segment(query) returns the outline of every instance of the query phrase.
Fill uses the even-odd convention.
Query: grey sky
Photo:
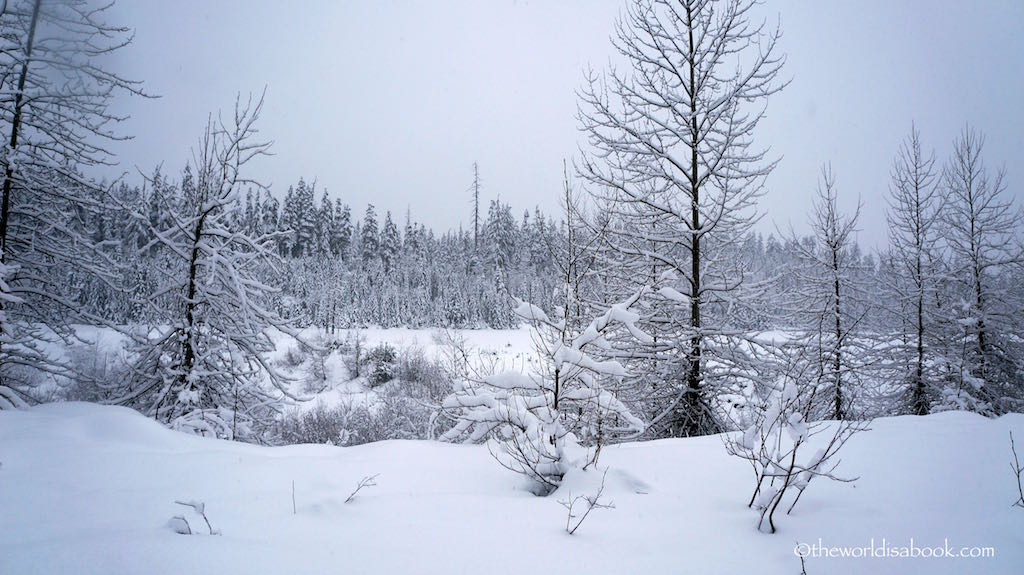
[[[563,158],[571,159],[577,150],[576,89],[588,64],[601,69],[611,56],[609,37],[623,0],[557,1],[334,2],[179,1],[120,0],[110,17],[136,30],[135,42],[118,56],[117,69],[162,98],[117,102],[118,110],[133,116],[124,128],[135,140],[114,147],[124,169],[150,171],[159,161],[175,172],[184,164],[209,112],[231,108],[236,93],[268,91],[261,130],[274,143],[275,156],[258,161],[251,172],[280,194],[302,175],[361,212],[367,202],[402,215],[408,205],[415,218],[444,231],[470,221],[468,198],[472,162],[479,161],[486,200],[499,195],[519,213],[525,208],[556,210]],[[1010,191],[1020,200],[1024,166],[1024,41],[1018,31],[1024,20],[1024,2],[916,2],[783,0],[763,6],[766,15],[781,17],[790,87],[772,99],[757,139],[783,157],[761,206],[769,215],[763,230],[792,221],[800,232],[821,164],[829,160],[837,177],[841,203],[849,209],[863,199],[861,242],[874,247],[885,242],[884,202],[892,156],[915,120],[926,143],[944,160],[958,131],[967,121],[987,134],[986,157],[990,168],[1006,165]]]

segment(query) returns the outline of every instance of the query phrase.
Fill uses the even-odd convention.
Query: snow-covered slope
[[[592,491],[601,479],[597,472],[570,477],[560,491],[547,498],[534,497],[517,477],[496,465],[485,447],[422,442],[387,442],[348,448],[313,446],[266,448],[200,438],[172,432],[126,409],[68,402],[0,414],[0,573],[149,573],[153,574],[220,573],[800,573],[796,542],[834,546],[881,546],[937,546],[994,548],[995,558],[807,558],[807,573],[1020,573],[1024,565],[1024,509],[1011,507],[1017,487],[1009,468],[1008,430],[1016,430],[1024,440],[1024,415],[991,420],[960,412],[879,420],[845,447],[842,470],[861,479],[853,484],[813,483],[792,516],[779,520],[780,533],[769,535],[754,531],[754,514],[745,507],[752,475],[742,462],[730,460],[717,437],[629,444],[605,449],[600,464],[608,467],[606,495],[617,508],[595,511],[573,537],[563,531],[566,515],[557,500]],[[165,525],[170,517],[187,512],[174,500],[203,500],[209,520],[223,535],[180,536]],[[376,486],[362,490],[351,504],[343,503],[361,477],[379,473]],[[189,514],[193,529],[205,531],[203,520]],[[297,513],[291,512],[293,480]]]

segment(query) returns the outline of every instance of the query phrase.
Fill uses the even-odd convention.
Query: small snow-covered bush
[[[191,508],[195,514],[201,517],[207,528],[209,535],[221,535],[220,529],[214,529],[205,513],[205,503],[198,501],[175,501],[175,504],[185,507]],[[168,526],[178,534],[189,535],[193,535],[197,533],[192,528],[190,523],[184,515],[175,515],[168,522]]]
[[[306,360],[308,347],[298,343],[288,347],[282,359],[283,365],[289,368],[294,369],[302,365],[302,363]]]
[[[751,465],[755,478],[755,488],[747,504],[759,512],[758,529],[775,533],[774,513],[786,501],[785,513],[790,513],[812,480],[819,477],[840,481],[855,480],[836,476],[834,472],[839,463],[838,453],[853,434],[867,428],[865,423],[847,420],[828,422],[807,420],[807,414],[812,408],[814,399],[813,384],[791,369],[761,397],[750,398],[746,406],[745,421],[740,422],[742,431],[724,438],[728,453],[745,460]]]
[[[620,433],[642,433],[645,426],[611,391],[608,384],[626,375],[624,367],[615,360],[596,361],[586,352],[591,346],[607,348],[606,333],[614,329],[623,329],[639,340],[649,341],[650,337],[635,325],[641,316],[632,309],[646,291],[642,289],[625,301],[613,305],[577,331],[563,318],[551,319],[541,308],[520,300],[514,313],[533,327],[535,346],[542,359],[542,371],[536,374],[505,372],[477,379],[470,377],[456,381],[454,393],[445,400],[443,406],[457,421],[442,437],[446,441],[486,442],[500,465],[535,480],[538,494],[548,495],[558,487],[565,473],[572,468],[584,468],[596,462],[604,437]]]
[[[366,337],[357,332],[349,331],[344,340],[339,343],[338,349],[343,358],[343,362],[349,374],[350,378],[354,379],[360,377],[362,373],[362,365],[365,351]]]
[[[368,380],[371,386],[376,386],[391,381],[395,376],[397,355],[394,348],[390,345],[386,343],[382,343],[370,350],[366,355],[366,363],[369,367]]]
[[[285,444],[302,444],[306,443],[343,445],[347,445],[351,434],[348,429],[351,409],[346,406],[328,407],[323,402],[318,402],[315,406],[307,411],[291,411],[282,416],[279,427],[280,441]]]
[[[294,410],[286,412],[279,420],[277,441],[287,444],[304,443],[354,445],[392,439],[426,439],[434,437],[435,416],[443,400],[453,389],[446,372],[438,362],[427,359],[421,348],[411,347],[397,352],[395,367],[396,378],[376,386],[367,401],[359,404],[343,403],[329,407],[321,402],[306,411]]]
[[[328,385],[328,380],[330,375],[326,362],[331,352],[330,347],[321,343],[316,348],[310,347],[308,351],[309,361],[305,368],[305,373],[303,379],[303,392],[308,393],[318,393],[324,390]]]

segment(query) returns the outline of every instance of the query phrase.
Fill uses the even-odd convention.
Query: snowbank
[[[386,442],[350,448],[311,446],[264,448],[174,433],[126,409],[66,402],[0,415],[0,573],[167,573],[617,573],[800,573],[793,546],[800,543],[858,547],[872,544],[931,546],[982,546],[995,548],[994,559],[807,558],[807,573],[1018,573],[1024,564],[1024,510],[1011,507],[1017,489],[1009,467],[1008,429],[1024,437],[1024,415],[991,420],[960,412],[877,420],[870,432],[854,437],[843,453],[843,470],[862,478],[854,484],[822,483],[809,490],[792,517],[783,517],[774,536],[754,531],[755,514],[744,506],[752,488],[749,468],[726,455],[719,437],[628,444],[605,449],[600,464],[609,467],[605,495],[617,508],[595,511],[573,537],[564,532],[565,511],[556,500],[593,490],[600,481],[598,473],[568,477],[560,491],[545,499],[532,496],[517,476],[497,466],[484,447],[427,442]],[[173,501],[204,501],[206,514],[221,536],[182,536],[167,528],[167,520],[184,511]],[[351,504],[343,503],[362,477],[378,473],[377,486],[362,490]],[[291,513],[293,480],[298,514]]]

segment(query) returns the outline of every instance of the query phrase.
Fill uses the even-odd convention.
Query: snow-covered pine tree
[[[84,222],[110,205],[108,191],[82,175],[88,168],[110,163],[104,144],[120,138],[115,129],[123,118],[109,111],[110,98],[121,93],[141,94],[139,85],[104,68],[111,54],[130,43],[130,30],[105,22],[111,4],[102,7],[83,0],[7,0],[0,10],[0,114],[2,199],[0,203],[0,264],[3,278],[0,307],[0,409],[22,404],[32,397],[32,388],[40,373],[66,373],[66,366],[42,348],[41,343],[54,336],[71,337],[70,322],[103,323],[103,319],[87,312],[68,276],[89,276],[93,282],[113,284],[117,270],[107,248],[98,245]]]
[[[246,233],[251,236],[257,235],[257,225],[256,206],[254,202],[254,196],[251,188],[246,190],[245,198],[243,224],[243,228]]]
[[[317,224],[315,232],[315,253],[317,258],[326,259],[331,252],[331,235],[335,227],[333,205],[325,188],[320,201],[320,206],[317,211]]]
[[[314,249],[317,221],[317,210],[315,206],[315,182],[308,184],[301,177],[295,189],[295,198],[296,206],[294,236],[293,257],[300,257],[311,254]]]
[[[281,207],[280,216],[277,226],[278,229],[283,232],[278,238],[279,253],[283,256],[294,256],[297,249],[297,237],[299,225],[298,221],[299,217],[297,198],[293,187],[289,186],[284,197]]]
[[[486,255],[486,263],[492,269],[499,268],[503,270],[510,270],[514,264],[515,249],[517,241],[517,232],[515,222],[509,205],[497,199],[491,201],[488,210],[488,216],[484,226],[484,231]]]
[[[290,332],[289,325],[266,306],[272,289],[255,278],[274,258],[274,235],[251,236],[228,228],[228,209],[242,185],[260,186],[243,175],[247,162],[265,153],[269,145],[257,141],[256,123],[262,106],[262,99],[237,102],[231,122],[211,120],[194,156],[195,181],[183,193],[183,202],[169,210],[171,227],[154,232],[163,249],[173,257],[162,271],[160,290],[150,296],[151,303],[164,296],[172,302],[158,310],[154,328],[136,340],[130,377],[116,403],[126,404],[174,428],[228,439],[257,440],[278,409],[283,397],[292,397],[283,376],[267,361],[266,354],[275,348],[266,331],[272,327]]]
[[[331,252],[333,256],[343,259],[347,257],[349,245],[352,236],[351,221],[351,211],[348,205],[343,204],[339,197],[335,202],[335,212],[331,234]]]
[[[716,348],[726,334],[735,333],[728,316],[711,313],[721,301],[736,297],[744,276],[726,248],[742,240],[756,220],[755,203],[764,192],[764,180],[775,165],[752,141],[767,99],[785,85],[778,77],[786,57],[778,52],[779,30],[751,21],[755,0],[631,0],[616,28],[613,46],[627,63],[626,70],[590,75],[581,92],[580,121],[593,151],[582,158],[578,169],[611,222],[607,229],[609,289],[624,295],[665,271],[674,271],[680,279],[672,288],[680,297],[663,298],[645,326],[657,343],[636,353],[641,362],[655,360],[659,369],[644,380],[665,397],[660,407],[671,414],[658,426],[659,434],[693,435],[719,431],[721,427],[714,405],[719,388],[733,385],[733,377],[718,372],[716,366],[728,365],[730,352]]]
[[[385,274],[389,274],[397,262],[401,247],[401,238],[397,227],[392,218],[390,210],[387,210],[380,236],[380,256],[383,269]]]
[[[379,235],[377,219],[374,204],[368,204],[364,216],[361,230],[360,231],[360,241],[361,257],[364,265],[379,259]]]

